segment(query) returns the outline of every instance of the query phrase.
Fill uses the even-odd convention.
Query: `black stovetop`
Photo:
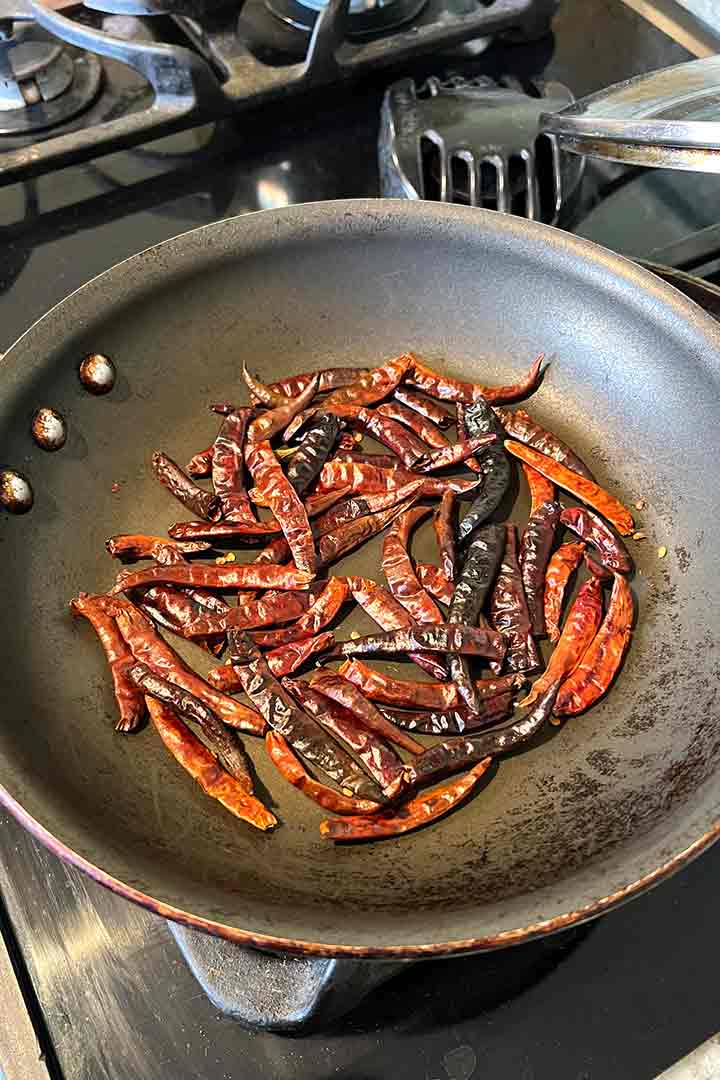
[[[107,892],[41,848],[11,820],[0,815],[1,919],[45,1057],[7,1078],[48,1075],[74,1080],[207,1077],[211,1080],[331,1080],[380,1080],[394,1076],[446,1080],[508,1077],[514,1080],[649,1080],[717,1031],[720,1003],[711,920],[720,872],[720,848],[713,849],[665,885],[596,923],[558,937],[494,954],[414,965],[377,990],[362,1005],[321,1033],[292,1039],[247,1031],[213,1006],[193,977],[164,921]],[[378,194],[375,145],[381,83],[327,96],[286,116],[280,108],[216,129],[203,129],[0,191],[0,353],[35,319],[86,279],[150,244],[217,218],[290,202]],[[492,46],[472,70],[553,76],[581,95],[633,73],[686,59],[687,55],[616,0],[565,1],[555,24],[555,40],[515,48]],[[631,255],[652,258],[654,251],[720,218],[720,185],[713,177],[634,172],[593,165],[587,179],[584,212],[576,231]]]

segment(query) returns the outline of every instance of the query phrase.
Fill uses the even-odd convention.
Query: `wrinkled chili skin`
[[[283,472],[269,442],[263,440],[246,446],[246,461],[255,483],[282,529],[298,569],[314,576],[317,566],[314,543],[307,514],[302,502]]]
[[[404,764],[395,751],[374,732],[359,721],[350,710],[335,701],[315,690],[302,679],[292,680],[285,678],[281,684],[321,726],[352,749],[369,775],[373,778],[382,790],[384,800],[386,791],[394,793],[404,780]]]
[[[537,387],[541,381],[544,356],[540,354],[533,363],[525,377],[514,384],[504,386],[490,387],[461,381],[434,371],[414,358],[405,380],[410,385],[418,388],[430,396],[439,400],[466,403],[472,403],[481,398],[494,404],[509,403],[530,395]]]
[[[172,495],[198,517],[211,521],[218,521],[222,515],[221,501],[218,496],[204,490],[194,483],[192,479],[186,475],[174,461],[162,452],[155,452],[152,457],[152,468],[160,483],[168,489]]]
[[[413,619],[420,623],[440,623],[444,621],[441,611],[420,584],[407,551],[411,529],[429,512],[429,507],[416,507],[403,513],[384,537],[382,552],[382,567],[391,593],[407,610]]]
[[[326,413],[317,417],[308,430],[304,433],[297,450],[290,460],[287,471],[288,480],[299,495],[303,494],[318,475],[333,449],[340,432],[340,421],[334,414]]]
[[[331,407],[334,415],[350,422],[364,431],[391,450],[407,469],[417,468],[424,464],[428,455],[428,447],[409,429],[401,423],[382,414],[378,411],[361,406],[344,404],[338,404]]]
[[[551,642],[556,645],[560,637],[560,626],[563,604],[566,588],[571,576],[581,562],[586,545],[581,541],[561,545],[553,554],[549,561],[546,572],[544,596],[544,614],[546,631]],[[559,519],[562,523],[562,512]]]
[[[278,731],[271,730],[266,733],[265,741],[268,754],[280,773],[285,779],[309,798],[325,809],[338,814],[361,815],[374,813],[382,807],[380,803],[367,799],[356,799],[344,795],[314,780],[307,772],[282,735]]]
[[[447,605],[451,603],[454,590],[454,583],[447,578],[442,568],[431,564],[418,562],[415,567],[416,573],[422,587],[435,599]]]
[[[540,657],[532,633],[531,622],[525,595],[517,552],[517,532],[514,525],[507,525],[505,551],[492,595],[490,607],[490,618],[492,625],[505,637],[507,648],[504,665],[509,672],[531,672],[540,667]],[[500,666],[490,665],[494,671],[499,672]]]
[[[221,501],[223,517],[226,521],[256,523],[256,518],[245,489],[243,477],[244,469],[244,443],[246,431],[253,410],[246,408],[232,411],[225,418],[215,441],[213,449],[212,472],[213,489]]]
[[[532,516],[543,503],[555,500],[556,494],[554,485],[545,477],[535,469],[523,462],[522,469],[528,483],[531,499],[529,515]]]
[[[423,497],[440,497],[449,487],[459,496],[467,495],[476,488],[478,481],[452,477],[437,478],[429,476],[425,477],[406,469],[396,468],[383,468],[360,462],[345,462],[334,459],[325,463],[321,472],[319,482],[319,490],[325,492],[342,487],[349,487],[356,493],[370,494],[393,490],[418,479],[424,480],[420,492]]]
[[[580,501],[588,505],[609,522],[623,535],[629,535],[634,529],[634,520],[629,511],[613,496],[594,482],[590,481],[569,469],[564,465],[522,443],[507,439],[504,446],[509,453],[535,468],[559,487],[573,495]]]
[[[333,620],[350,595],[346,580],[339,577],[331,577],[309,610],[290,626],[268,631],[251,631],[250,636],[254,642],[262,647],[274,648],[312,637]]]
[[[144,534],[117,534],[105,540],[105,547],[111,557],[130,562],[143,559],[158,558],[158,554],[169,548],[174,549],[183,555],[193,554],[209,550],[212,546],[208,541],[180,542],[164,537],[153,536]]]
[[[267,390],[281,394],[288,398],[296,397],[316,375],[319,376],[318,393],[324,393],[338,388],[352,385],[361,377],[368,374],[368,369],[352,367],[322,369],[320,372],[305,372],[268,385]]]
[[[560,523],[594,548],[602,565],[611,571],[627,574],[633,570],[633,562],[624,544],[598,516],[582,507],[565,508],[560,515]]]
[[[289,443],[300,430],[317,412],[317,406],[306,409],[299,413],[292,419],[283,432],[282,438],[284,442]]]
[[[157,622],[182,637],[189,637],[186,629],[202,616],[203,610],[190,594],[168,585],[156,585],[147,590],[139,601],[139,606]],[[205,647],[217,657],[224,649],[224,637],[217,639],[199,639],[197,643]]]
[[[353,659],[345,662],[339,670],[339,674],[352,683],[368,698],[388,706],[412,709],[422,709],[442,711],[464,707],[456,686],[449,682],[426,682],[394,678],[369,667],[360,660]],[[474,685],[480,702],[525,685],[526,679],[521,675],[509,675],[491,679],[478,679]]]
[[[281,430],[285,429],[292,419],[307,408],[317,392],[318,379],[316,375],[298,395],[255,418],[248,427],[247,436],[248,443],[256,443],[268,441]]]
[[[456,573],[455,529],[454,520],[455,494],[452,490],[448,490],[443,493],[440,504],[433,518],[433,526],[437,539],[440,555],[440,565],[449,582],[454,582]]]
[[[382,530],[394,519],[408,510],[415,500],[415,496],[378,513],[352,521],[340,526],[332,532],[322,536],[318,542],[318,566],[325,567],[348,553]]]
[[[499,440],[487,448],[477,466],[484,481],[479,493],[462,519],[458,529],[458,540],[460,544],[467,542],[474,530],[484,523],[499,507],[509,487],[511,476],[511,466],[502,444],[503,430],[492,409],[484,398],[479,398],[473,405],[462,410],[462,424],[468,436],[495,434]]]
[[[365,406],[383,399],[393,392],[404,376],[413,358],[410,354],[404,354],[388,361],[384,364],[361,375],[351,385],[344,385],[332,391],[323,404],[323,409],[329,409],[339,405],[354,405]]]
[[[431,451],[426,462],[420,463],[416,467],[423,473],[435,471],[444,468],[451,467],[471,459],[476,460],[472,455],[481,450],[483,454],[498,440],[494,434],[487,434],[461,440],[444,448]]]
[[[359,577],[347,578],[349,588],[355,601],[382,629],[388,631],[410,626],[413,620],[407,609],[386,590],[373,580]],[[418,653],[412,652],[407,657],[434,679],[442,680],[447,677],[447,669],[438,658],[427,653]]]
[[[190,476],[196,478],[201,478],[210,476],[212,469],[212,462],[214,447],[214,443],[208,447],[192,456],[189,460],[184,471]]]
[[[363,696],[353,684],[349,682],[340,674],[326,668],[314,672],[309,679],[312,688],[347,708],[367,727],[380,736],[414,754],[420,753],[423,749],[421,744],[387,720],[374,705]]]
[[[308,589],[310,584],[309,575],[289,566],[244,564],[220,565],[203,565],[186,563],[169,566],[156,565],[139,570],[121,570],[117,576],[117,584],[111,589],[112,594],[143,586],[164,582],[176,585],[218,589],[224,591],[251,589]]]
[[[480,703],[476,713],[464,708],[427,712],[412,712],[393,709],[382,709],[383,714],[404,729],[427,735],[450,735],[471,732],[497,724],[509,715],[512,707],[512,694],[506,693]]]
[[[259,800],[245,791],[239,782],[223,769],[215,758],[170,707],[147,695],[146,700],[152,723],[167,749],[180,765],[200,786],[205,793],[216,800],[233,815],[263,830],[270,829],[277,824],[276,818]]]
[[[373,466],[383,469],[393,469],[397,467],[397,460],[394,455],[381,453],[369,453],[353,450],[347,450],[339,448],[337,453],[333,456],[332,460],[336,462],[353,463]]]
[[[369,840],[398,835],[426,825],[447,813],[467,797],[492,762],[488,758],[473,767],[467,774],[438,789],[413,799],[395,809],[392,813],[380,813],[374,816],[327,819],[320,823],[320,836],[337,841]]]
[[[242,372],[243,378],[250,393],[252,399],[268,408],[274,408],[288,403],[290,398],[296,396],[296,394],[288,395],[276,390],[256,379],[249,371],[245,363],[243,363]],[[311,376],[308,376],[308,384],[311,380]]]
[[[355,655],[392,655],[414,651],[430,651],[451,654],[451,665],[455,654],[465,656],[481,656],[499,660],[503,657],[505,649],[504,642],[500,634],[488,628],[480,628],[470,625],[453,625],[444,623],[424,626],[412,625],[408,627],[337,643],[328,655],[328,659],[337,659]]]
[[[382,416],[401,423],[408,428],[427,446],[437,449],[445,448],[450,445],[449,441],[434,422],[414,409],[396,400],[379,405],[376,412]],[[397,397],[397,389],[394,396]]]
[[[252,629],[293,621],[306,613],[317,593],[318,583],[314,583],[313,588],[305,592],[285,592],[270,590],[260,595],[253,593],[239,595],[237,605],[229,606],[223,613],[207,612],[197,613],[192,621],[185,623],[183,636],[190,638],[203,638],[225,633],[231,629]]]
[[[555,435],[534,422],[524,410],[506,410],[498,408],[496,413],[506,432],[513,438],[552,458],[593,482],[594,476],[582,460],[572,449]]]
[[[198,724],[202,729],[208,741],[211,750],[216,753],[223,765],[248,794],[252,794],[253,786],[248,760],[235,732],[227,728],[209,706],[188,691],[160,676],[144,663],[136,661],[128,670],[129,677],[142,691],[176,710],[183,718]]]
[[[224,521],[212,522],[198,521],[176,522],[169,527],[168,532],[171,538],[180,541],[189,541],[235,539],[252,543],[261,542],[270,535],[282,533],[279,523],[273,520],[259,521],[255,519],[252,523],[248,522],[241,523]]]
[[[557,681],[547,689],[531,710],[511,724],[473,737],[461,737],[445,741],[428,749],[413,761],[410,774],[414,782],[425,783],[439,776],[466,768],[475,762],[509,752],[529,740],[542,729],[552,713],[558,691]]]
[[[292,701],[272,674],[259,649],[244,631],[230,631],[228,635],[232,664],[240,678],[246,693],[271,727],[280,732],[297,752],[320,768],[341,787],[350,789],[355,795],[372,799],[377,792],[376,787],[361,771],[349,754],[331,740],[319,725]]]
[[[434,401],[409,389],[403,385],[399,385],[394,392],[394,396],[397,401],[421,415],[442,430],[454,426],[455,418]]]
[[[634,613],[634,600],[628,581],[623,575],[616,573],[607,612],[597,633],[573,671],[561,686],[554,712],[559,716],[577,715],[595,704],[609,688],[619,668],[630,640]]]
[[[531,705],[553,682],[566,678],[575,668],[594,639],[602,620],[603,598],[602,583],[600,579],[593,577],[583,583],[579,590],[568,615],[562,634],[551,656],[546,670],[533,685],[528,695],[520,703],[521,707]]]
[[[110,668],[118,711],[118,718],[115,725],[115,730],[122,733],[130,733],[137,730],[141,725],[146,712],[144,696],[130,679],[128,675],[128,667],[133,661],[132,653],[122,636],[113,616],[106,611],[97,597],[82,593],[70,603],[74,614],[82,615],[90,622],[98,637]]]
[[[499,570],[505,546],[505,527],[498,525],[487,525],[478,531],[468,548],[463,567],[455,586],[447,617],[448,622],[471,628],[477,624],[481,611]],[[452,655],[448,663],[450,676],[466,706],[472,710],[477,709],[478,701],[469,665],[464,656]],[[496,653],[488,658],[495,661],[502,661],[505,650],[504,640],[495,632],[494,636],[500,643]]]
[[[299,642],[291,643],[282,646],[265,654],[265,658],[272,674],[277,678],[287,675],[295,671],[308,661],[310,657],[320,653],[326,652],[334,645],[335,637],[331,630]]]
[[[533,634],[542,637],[545,633],[544,602],[545,575],[561,511],[560,504],[555,501],[551,501],[542,504],[529,520],[522,537],[520,558],[522,579]]]

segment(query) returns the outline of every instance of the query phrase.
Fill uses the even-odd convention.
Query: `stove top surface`
[[[588,927],[490,955],[414,964],[377,989],[352,1014],[298,1040],[246,1030],[215,1007],[195,980],[165,922],[106,891],[40,847],[10,819],[0,815],[0,919],[43,1053],[14,1074],[0,1058],[8,1078],[45,1076],[92,1080],[147,1077],[302,1080],[379,1080],[396,1075],[439,1080],[510,1077],[520,1080],[649,1080],[715,1032],[720,1004],[711,921],[720,865],[720,847],[712,850],[665,885]],[[155,242],[222,217],[313,199],[378,195],[376,144],[380,101],[388,76],[286,113],[277,106],[235,121],[196,129],[0,191],[0,353],[27,325],[88,278]],[[616,0],[588,0],[579,11],[566,2],[555,22],[555,38],[520,47],[494,44],[478,59],[453,65],[495,76],[504,73],[558,79],[580,95],[636,72],[687,59],[687,54]],[[636,257],[647,257],[720,218],[720,190],[713,177],[622,170],[593,164],[587,174],[577,232]]]

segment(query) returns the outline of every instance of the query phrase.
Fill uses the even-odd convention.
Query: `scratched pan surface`
[[[296,207],[219,222],[153,248],[89,283],[42,319],[9,351],[0,369],[0,461],[25,470],[35,486],[36,506],[27,516],[0,521],[2,568],[0,777],[8,807],[51,846],[114,888],[167,914],[245,942],[298,951],[388,956],[461,951],[509,943],[588,917],[655,883],[715,839],[720,815],[717,628],[720,425],[720,333],[711,319],[657,278],[587,242],[524,220],[432,204],[357,201]],[[183,460],[210,440],[217,426],[206,403],[240,395],[242,360],[267,381],[304,368],[373,363],[410,348],[465,379],[502,383],[520,374],[540,349],[555,359],[531,412],[578,448],[598,475],[627,501],[647,500],[641,524],[650,539],[635,546],[640,620],[626,668],[603,703],[533,748],[500,763],[490,783],[459,812],[420,833],[373,845],[333,847],[317,835],[321,812],[276,776],[259,742],[247,739],[261,782],[270,792],[283,827],[266,836],[238,822],[204,796],[167,754],[151,729],[125,739],[112,731],[114,708],[101,652],[88,626],[72,621],[66,604],[77,591],[108,588],[117,569],[104,552],[103,539],[117,531],[161,532],[184,512],[152,479],[148,462],[155,447]],[[72,434],[64,451],[47,456],[29,440],[28,419],[38,405],[53,405],[67,416]],[[91,398],[78,385],[77,360],[90,349],[109,353],[119,366],[118,386],[107,398]],[[354,572],[379,576],[379,542],[340,564]],[[357,615],[346,619],[343,630],[370,629]],[[195,664],[207,666],[202,652],[189,645]]]

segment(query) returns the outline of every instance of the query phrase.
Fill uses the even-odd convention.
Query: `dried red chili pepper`
[[[338,437],[340,429],[340,421],[335,415],[328,413],[319,416],[305,433],[288,466],[287,475],[289,482],[301,496],[318,475],[330,454]]]
[[[139,607],[156,622],[182,637],[189,637],[187,630],[203,613],[203,608],[187,593],[169,585],[156,585],[147,590],[139,601]],[[225,643],[224,636],[217,638],[198,639],[197,644],[207,648],[216,657],[222,653]]]
[[[242,746],[235,732],[228,729],[206,703],[181,687],[160,676],[144,663],[137,661],[128,667],[128,677],[146,695],[154,698],[173,708],[183,719],[190,720],[201,727],[209,747],[218,757],[223,766],[248,794],[252,794],[253,786],[249,763]]]
[[[544,598],[544,614],[546,631],[552,643],[557,643],[560,637],[560,623],[565,592],[569,579],[578,566],[585,550],[585,544],[580,542],[562,544],[551,557],[546,570]]]
[[[417,757],[409,768],[410,774],[415,783],[425,783],[440,775],[463,769],[474,762],[503,754],[526,742],[539,732],[551,715],[558,691],[558,682],[547,689],[531,710],[511,724],[471,737],[458,737],[433,746]]]
[[[246,449],[246,461],[255,483],[281,526],[299,571],[305,571],[311,576],[315,575],[317,564],[313,539],[307,514],[301,500],[285,476],[269,442],[260,441],[248,445]]]
[[[430,453],[426,462],[418,463],[417,468],[423,473],[457,465],[470,458],[480,450],[484,453],[498,440],[495,434],[487,434],[472,437],[466,440],[461,440],[442,449],[435,450]]]
[[[104,651],[111,673],[115,698],[118,709],[118,718],[115,725],[115,730],[124,733],[136,731],[141,724],[146,712],[144,697],[128,676],[128,667],[133,661],[132,653],[122,636],[112,615],[108,614],[98,598],[81,592],[78,597],[71,601],[71,610],[76,614],[82,615],[89,621],[96,633]]]
[[[600,562],[609,570],[627,574],[631,572],[633,565],[631,557],[624,544],[599,517],[584,508],[576,507],[562,510],[559,522],[593,547],[598,554]]]
[[[451,654],[451,662],[455,655],[488,657],[492,659],[501,659],[506,649],[501,634],[485,627],[480,628],[470,625],[453,625],[449,623],[409,627],[377,634],[368,635],[337,643],[328,655],[328,660],[355,655],[392,655],[414,651],[430,651]]]
[[[433,527],[436,534],[440,555],[440,564],[447,580],[452,583],[455,579],[455,567],[456,563],[454,513],[455,501],[455,494],[452,490],[448,490],[443,493],[440,504],[433,518]]]
[[[149,696],[146,700],[152,723],[169,752],[199,785],[206,794],[215,799],[234,816],[263,830],[272,829],[277,823],[277,819],[256,797],[247,793],[239,782],[222,769],[210,751],[192,733],[182,720],[178,718],[170,707]]]
[[[544,356],[540,354],[533,363],[525,377],[514,384],[494,387],[480,385],[461,381],[434,371],[414,358],[404,381],[439,400],[469,403],[474,402],[481,398],[493,404],[502,404],[518,400],[531,394],[538,386],[541,380]]]
[[[247,437],[248,443],[259,443],[268,441],[278,432],[284,429],[295,416],[306,409],[317,392],[319,379],[316,375],[298,395],[268,411],[262,414],[251,422],[248,428]]]
[[[324,632],[316,636],[282,646],[266,653],[265,658],[272,673],[277,679],[297,670],[313,655],[326,650],[334,644],[334,633]],[[231,665],[227,664],[210,669],[207,674],[207,680],[213,687],[226,693],[233,693],[242,690],[242,681]]]
[[[505,546],[505,528],[500,525],[487,525],[478,531],[468,548],[462,570],[455,584],[452,600],[448,612],[448,623],[456,623],[468,628],[476,627],[482,609],[499,570]],[[471,710],[476,710],[478,701],[468,662],[463,656],[450,656],[449,661],[449,674],[465,705]],[[497,645],[495,653],[488,658],[493,661],[502,661],[505,653],[505,641],[499,633],[492,632]]]
[[[319,378],[318,393],[323,393],[338,388],[352,385],[360,378],[370,373],[367,369],[356,367],[345,367],[324,369],[319,372],[307,372],[292,376],[269,385],[267,389],[273,392],[280,393],[289,398],[296,397],[317,374]]]
[[[214,447],[214,443],[208,447],[192,456],[189,460],[184,471],[193,478],[201,478],[210,476],[212,469],[212,462]]]
[[[511,672],[528,672],[536,670],[540,665],[540,657],[532,633],[530,616],[528,610],[517,553],[517,532],[515,526],[509,524],[506,528],[506,539],[505,550],[490,604],[490,617],[492,625],[505,637],[507,648],[504,665]],[[490,664],[491,669],[499,673],[501,665]]]
[[[289,443],[300,430],[317,412],[317,406],[313,406],[299,413],[292,419],[283,432],[282,438],[284,443]]]
[[[244,482],[244,443],[246,431],[253,411],[247,408],[232,411],[225,418],[214,443],[212,469],[212,480],[214,492],[220,498],[224,520],[234,522],[247,522],[255,524],[257,520],[246,492]]]
[[[452,683],[405,680],[392,677],[369,667],[361,661],[353,659],[345,662],[337,673],[353,684],[367,697],[384,705],[413,709],[422,709],[442,711],[464,707],[456,686]],[[526,679],[521,675],[509,675],[492,679],[476,680],[475,685],[479,702],[525,685]]]
[[[376,411],[379,415],[399,422],[410,429],[425,445],[438,449],[448,447],[450,443],[437,425],[414,409],[405,405],[398,401],[390,401],[379,406]]]
[[[535,468],[559,487],[573,495],[580,501],[590,506],[606,519],[623,535],[627,535],[634,530],[634,520],[628,510],[613,496],[593,482],[579,475],[553,459],[513,440],[506,440],[505,447],[508,452]]]
[[[451,603],[454,590],[453,582],[448,579],[441,567],[426,563],[416,563],[415,569],[420,584],[433,598],[447,605]]]
[[[613,573],[594,559],[586,549],[584,556],[584,560],[586,567],[591,574],[605,582],[612,581]]]
[[[385,798],[395,797],[404,785],[404,763],[397,753],[376,734],[357,719],[350,710],[309,686],[305,679],[292,680],[287,678],[282,680],[282,685],[322,727],[351,748],[367,772],[379,785]]]
[[[231,629],[248,629],[269,626],[279,623],[291,622],[307,612],[315,596],[317,596],[319,583],[315,583],[312,589],[307,592],[287,592],[270,590],[259,596],[253,593],[240,595],[238,605],[230,606],[222,613],[211,612],[196,614],[196,618],[184,627],[184,636],[191,638],[201,638],[225,633]]]
[[[264,720],[256,711],[217,691],[192,670],[156,631],[149,619],[129,601],[122,597],[103,597],[102,601],[104,610],[115,617],[119,629],[136,660],[143,662],[155,672],[197,697],[212,709],[224,723],[236,728],[256,734],[263,734],[265,729]]]
[[[546,670],[533,685],[528,695],[519,703],[523,706],[530,706],[555,681],[565,679],[575,668],[594,639],[602,619],[602,583],[598,578],[592,577],[583,583],[579,590],[571,608],[557,646],[551,656]]]
[[[407,512],[409,508],[415,500],[415,496],[412,497],[383,511],[344,524],[321,537],[318,542],[318,563],[320,567],[325,567],[348,553],[382,530],[397,517]]]
[[[310,575],[291,566],[245,564],[217,565],[181,564],[169,566],[156,565],[138,570],[125,569],[119,572],[116,585],[110,590],[113,594],[135,588],[162,582],[184,586],[195,586],[229,591],[251,589],[307,590],[310,586]]]
[[[337,814],[371,814],[381,809],[381,804],[368,799],[359,799],[346,796],[314,780],[307,772],[281,734],[275,731],[270,731],[266,734],[265,741],[269,756],[280,772],[291,784],[313,801],[325,809]]]
[[[418,479],[424,480],[420,493],[423,497],[441,497],[445,490],[452,489],[457,495],[465,495],[474,490],[478,481],[452,477],[423,477],[409,470],[399,468],[387,469],[363,463],[347,462],[334,459],[325,464],[319,477],[319,491],[327,491],[342,487],[349,487],[357,493],[369,494],[392,490]]]
[[[402,834],[432,822],[449,812],[469,795],[491,763],[492,759],[488,758],[473,767],[466,775],[425,795],[416,797],[394,810],[392,814],[382,813],[374,817],[351,817],[325,820],[321,822],[320,833],[324,838],[340,841],[350,841],[362,839],[375,839]]]
[[[623,575],[615,574],[613,587],[606,615],[595,637],[570,675],[561,686],[554,712],[559,716],[577,715],[592,706],[609,688],[618,670],[630,640],[634,613],[634,600],[628,581]]]
[[[545,635],[544,600],[545,574],[561,510],[560,504],[553,500],[542,504],[530,518],[522,536],[520,553],[521,575],[533,632],[537,636]]]
[[[217,496],[206,491],[195,484],[191,478],[186,475],[174,461],[162,452],[155,452],[152,457],[152,468],[157,478],[170,492],[179,501],[196,515],[209,521],[218,521],[222,515],[221,501]]]
[[[406,511],[399,517],[384,539],[382,551],[382,568],[392,594],[408,611],[414,620],[420,623],[439,623],[444,621],[441,611],[420,584],[415,572],[407,549],[411,530],[429,511],[429,507],[417,507]]]
[[[594,478],[591,472],[574,451],[553,433],[546,430],[534,422],[527,412],[520,410],[511,411],[498,408],[495,411],[505,430],[511,437],[554,459],[592,482]]]
[[[247,633],[233,630],[228,635],[232,663],[248,696],[265,718],[270,727],[284,735],[298,753],[321,769],[342,788],[348,788],[354,795],[375,800],[379,793],[377,787],[360,769],[348,753],[332,740],[317,723],[293,702],[272,674],[264,658]]]
[[[329,405],[335,415],[351,422],[373,437],[392,451],[407,469],[418,468],[425,463],[428,457],[428,447],[410,430],[402,424],[376,411],[362,406],[346,404]]]
[[[556,494],[554,484],[532,467],[522,462],[522,468],[530,490],[531,502],[529,514],[531,518],[543,503],[555,500]]]
[[[106,549],[111,556],[129,562],[144,559],[157,558],[158,553],[169,548],[173,548],[183,555],[193,554],[211,549],[212,545],[207,541],[179,542],[167,538],[143,534],[118,534],[109,538],[105,542]]]
[[[252,399],[269,408],[274,408],[287,404],[292,397],[296,397],[300,390],[294,394],[288,395],[257,380],[249,371],[243,362],[242,373],[243,377]],[[312,381],[312,376],[308,376],[307,385]]]
[[[368,728],[380,736],[414,754],[422,752],[423,746],[406,733],[402,731],[389,721],[360,693],[356,687],[342,676],[342,668],[340,674],[324,668],[313,673],[310,678],[311,687],[348,709]]]
[[[315,635],[332,621],[348,598],[349,590],[345,579],[338,577],[330,577],[315,601],[306,613],[290,626],[268,631],[254,631],[250,633],[252,640],[262,647],[273,648],[309,638]]]
[[[401,385],[395,389],[394,394],[395,399],[427,419],[441,429],[446,429],[453,426],[455,422],[454,417],[448,413],[437,403]]]
[[[512,694],[506,693],[479,703],[478,711],[472,712],[465,708],[427,712],[411,712],[394,709],[382,709],[382,713],[403,729],[413,731],[419,734],[435,735],[461,734],[475,731],[495,725],[508,716],[512,708]]]
[[[373,580],[360,577],[351,577],[347,579],[348,585],[354,599],[373,620],[384,630],[388,631],[410,626],[413,621],[408,611],[386,590]],[[447,678],[447,670],[440,660],[428,653],[423,654],[413,652],[407,656],[418,666],[436,679]]]
[[[339,449],[337,453],[333,456],[332,460],[336,462],[361,464],[373,466],[383,469],[395,469],[398,465],[397,459],[394,455],[381,453],[368,453],[352,450]]]
[[[272,519],[267,520],[241,523],[222,521],[214,522],[196,521],[178,522],[171,525],[168,530],[170,537],[178,541],[223,540],[234,540],[245,541],[249,543],[260,541],[269,535],[281,533],[281,528],[278,522]]]
[[[503,430],[487,401],[481,397],[472,405],[459,411],[458,423],[470,437],[482,435],[494,434],[498,437],[498,441],[486,449],[480,462],[475,463],[478,471],[483,478],[483,483],[478,495],[461,521],[458,530],[458,540],[461,544],[467,541],[475,529],[481,525],[498,509],[504,498],[509,487],[511,476],[511,467],[502,443]]]
[[[403,354],[361,375],[351,384],[335,389],[324,402],[323,408],[327,410],[343,404],[356,405],[369,405],[386,397],[397,387],[414,359],[410,354]]]

